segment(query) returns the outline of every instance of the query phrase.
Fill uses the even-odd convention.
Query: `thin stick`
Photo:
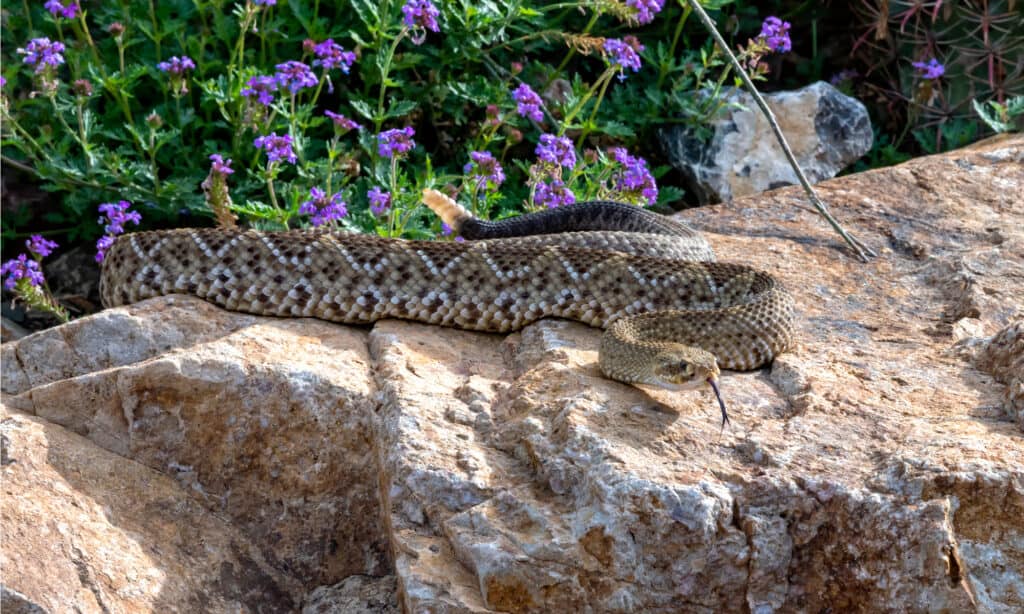
[[[854,251],[860,260],[867,262],[869,256],[874,257],[876,253],[860,241],[849,234],[831,214],[826,206],[816,193],[799,165],[772,112],[727,44],[716,28],[713,22],[697,0],[687,0],[714,39],[719,47],[725,54],[766,118],[812,204],[817,210]]]

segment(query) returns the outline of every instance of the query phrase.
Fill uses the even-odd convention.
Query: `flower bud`
[[[123,35],[125,28],[123,24],[119,22],[112,22],[107,28],[108,33],[115,37],[119,37]]]
[[[84,97],[90,97],[93,93],[93,87],[91,82],[87,79],[77,79],[72,84],[72,90],[77,96]]]
[[[152,111],[145,119],[146,123],[150,128],[155,129],[159,129],[163,124],[163,119],[156,111]]]

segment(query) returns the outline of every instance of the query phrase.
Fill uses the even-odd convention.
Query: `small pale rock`
[[[725,102],[745,107],[729,109],[711,123],[712,137],[707,141],[699,138],[695,132],[682,127],[668,127],[659,130],[659,143],[669,163],[687,178],[688,188],[701,204],[724,202],[783,186],[799,183],[796,176],[766,119],[750,95],[744,91],[734,89],[725,95]],[[797,90],[772,93],[764,96],[804,172],[812,184],[832,177],[858,159],[871,148],[873,134],[866,109],[861,102],[842,93],[828,83],[818,82]]]

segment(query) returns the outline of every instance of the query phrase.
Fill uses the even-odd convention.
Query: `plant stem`
[[[387,79],[396,49],[398,45],[408,32],[408,27],[403,27],[390,46],[384,60],[384,63],[381,69],[381,80],[377,111],[374,118],[376,134],[379,133],[385,117],[384,111],[385,95],[387,87]]]
[[[820,200],[796,159],[772,112],[727,44],[697,0],[687,0],[718,45],[725,54],[766,118],[812,204],[818,211],[853,250],[859,259],[866,262],[870,256],[876,256],[875,252],[849,234],[831,214],[824,202]]]
[[[388,225],[387,238],[394,238],[395,225],[397,214],[398,196],[396,175],[397,171],[397,154],[393,154],[391,158],[390,171],[390,187],[392,200],[388,218]]]
[[[572,120],[592,97],[599,87],[603,88],[617,70],[613,67],[609,67],[598,79],[594,84],[573,108],[566,114],[557,136],[562,136],[570,125]]]
[[[675,56],[675,51],[684,26],[689,17],[692,12],[692,8],[688,5],[684,5],[682,14],[676,25],[668,56],[670,62]],[[663,64],[659,69],[659,77],[657,83],[658,90],[662,87],[668,74],[668,66]]]
[[[568,52],[559,65],[549,77],[540,91],[546,91],[551,84],[561,73],[575,55],[575,49],[570,48]],[[595,11],[590,20],[581,33],[583,36],[587,35],[596,24],[602,13],[599,11]]]
[[[577,149],[581,147],[586,137],[590,132],[589,127],[593,124],[607,89],[611,81],[611,77],[604,79],[592,112],[588,120],[581,129],[581,132],[576,144]]]

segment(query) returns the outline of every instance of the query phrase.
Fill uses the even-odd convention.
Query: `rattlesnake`
[[[399,318],[478,331],[509,332],[547,316],[574,319],[604,329],[598,362],[605,375],[618,381],[674,388],[711,384],[717,395],[719,368],[746,370],[760,367],[792,344],[794,309],[792,298],[772,276],[741,264],[717,263],[705,239],[688,226],[629,205],[606,202],[578,204],[498,222],[483,222],[440,193],[427,190],[423,198],[454,230],[473,241],[455,242],[410,241],[322,231],[259,232],[228,229],[186,229],[132,233],[118,238],[102,263],[101,293],[105,306],[116,306],[171,293],[192,294],[230,310],[262,315],[308,317],[343,323],[369,323],[384,318]]]

